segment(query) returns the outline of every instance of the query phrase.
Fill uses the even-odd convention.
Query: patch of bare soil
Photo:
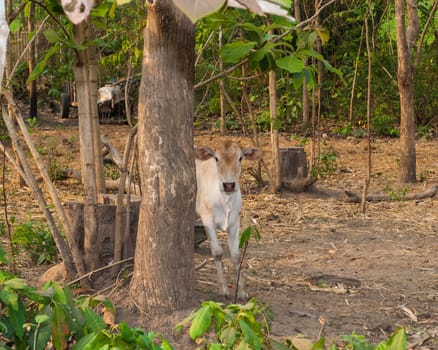
[[[373,139],[372,144],[372,177],[369,193],[389,193],[397,200],[367,204],[365,214],[361,209],[361,205],[328,196],[320,196],[310,193],[293,194],[289,193],[270,194],[266,189],[258,187],[247,170],[255,164],[244,163],[242,185],[244,201],[241,216],[241,228],[256,224],[261,234],[261,240],[250,244],[244,266],[249,294],[270,306],[273,312],[272,335],[280,338],[301,334],[314,339],[324,335],[329,343],[339,341],[341,335],[357,332],[375,343],[386,338],[399,326],[408,326],[411,342],[420,334],[427,335],[422,349],[438,349],[438,223],[438,201],[436,197],[417,201],[402,201],[404,194],[424,192],[438,182],[438,139],[417,141],[417,172],[422,181],[408,186],[397,181],[399,144],[397,139]],[[322,151],[330,149],[336,156],[337,170],[318,181],[315,186],[322,189],[348,189],[360,194],[367,172],[368,147],[365,139],[326,137]],[[153,321],[135,309],[125,289],[120,289],[112,295],[115,305],[132,306],[134,310],[121,307],[118,318],[168,335],[176,348],[187,349],[192,348],[185,340],[171,337],[172,328],[185,316],[181,314]],[[46,125],[35,134],[36,142],[52,137],[59,141],[56,150],[59,162],[70,167],[78,167],[79,157],[76,125],[70,121],[66,124]],[[196,248],[196,265],[206,262],[196,273],[195,289],[200,301],[212,299],[223,301],[217,294],[215,266],[210,257],[208,241]],[[10,213],[22,217],[24,213],[31,213],[32,217],[41,216],[27,189],[9,188],[8,204]],[[118,125],[106,125],[101,128],[112,143],[122,152],[129,127]],[[76,179],[57,183],[63,200],[81,198],[81,189]],[[211,145],[220,137],[212,132],[204,132],[196,135],[196,145]],[[268,165],[270,157],[269,135],[261,135],[261,143]],[[282,135],[281,147],[288,147],[297,145],[289,135]],[[250,145],[249,138],[242,136],[230,136],[242,145]],[[23,265],[22,273],[30,279],[34,278],[35,271]],[[232,279],[232,265],[225,257],[228,279]],[[306,153],[310,156],[310,146],[306,145]],[[417,348],[422,345],[418,342],[413,346]],[[221,236],[224,247],[225,237]]]

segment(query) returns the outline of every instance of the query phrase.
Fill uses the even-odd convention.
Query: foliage
[[[393,116],[382,114],[384,115],[378,115],[372,118],[371,125],[372,125],[372,129],[377,135],[381,136],[398,137],[400,134],[400,129],[394,126],[395,119]]]
[[[354,350],[405,350],[407,347],[407,336],[405,330],[402,328],[400,328],[394,332],[388,340],[383,341],[376,346],[373,345],[367,340],[362,336],[353,333],[352,335],[344,336],[344,341],[347,343],[346,348]],[[337,346],[332,349],[337,350]]]
[[[360,138],[364,137],[365,133],[364,129],[363,129],[359,127],[355,127],[352,123],[348,122],[341,126],[337,127],[332,131],[337,134],[345,137],[348,136],[353,136],[359,138]]]
[[[16,225],[12,234],[12,242],[23,249],[31,257],[32,261],[39,265],[43,263],[54,262],[57,255],[57,249],[47,224],[41,222],[30,221]]]
[[[74,298],[68,287],[62,287],[52,282],[47,283],[40,291],[27,285],[24,280],[0,270],[0,329],[2,333],[0,340],[0,349],[24,349],[43,350],[51,343],[54,349],[60,350],[68,347],[74,350],[110,349],[133,350],[137,349],[156,350],[172,350],[171,346],[165,339],[154,333],[148,333],[141,329],[131,328],[124,322],[109,327],[95,311],[99,308],[104,308],[114,313],[114,308],[108,299],[100,297],[93,298],[89,297]]]
[[[200,54],[196,70],[197,80],[202,80],[209,76],[218,73],[219,59],[227,67],[243,61],[247,61],[244,70],[246,75],[258,75],[259,79],[250,79],[245,82],[247,92],[251,90],[250,97],[252,107],[256,115],[255,122],[258,130],[265,131],[270,127],[269,114],[266,109],[268,96],[266,84],[266,73],[271,70],[275,70],[278,74],[278,116],[279,124],[273,127],[279,130],[284,130],[297,120],[298,111],[301,106],[298,91],[305,79],[309,89],[315,86],[316,82],[315,76],[316,64],[307,64],[310,58],[315,62],[320,62],[329,71],[341,77],[341,72],[335,68],[320,54],[313,50],[318,39],[324,42],[328,39],[328,33],[322,26],[315,30],[303,31],[295,29],[295,24],[283,18],[272,16],[268,18],[263,18],[241,10],[228,9],[211,15],[197,24],[197,50]],[[219,114],[219,90],[216,85],[210,84],[207,89],[197,92],[196,100],[201,105],[198,111],[213,114]],[[242,74],[242,70],[234,70],[226,81],[226,92],[232,97],[242,95]],[[219,37],[223,38],[223,46],[219,45]],[[236,108],[244,111],[247,106]]]
[[[49,282],[40,290],[28,286],[24,280],[0,269],[0,330],[2,334],[0,341],[0,348],[5,350],[20,349],[43,350],[50,345],[57,350],[68,348],[75,350],[113,349],[128,350],[142,349],[149,350],[172,350],[171,344],[162,336],[153,332],[146,332],[142,329],[129,327],[126,323],[107,325],[99,314],[98,309],[114,313],[114,307],[109,300],[102,296],[92,297],[84,296],[75,298],[68,287],[62,287],[54,282]],[[180,332],[185,330],[196,343],[198,349],[220,350],[235,349],[318,350],[325,349],[325,339],[321,338],[315,343],[300,336],[280,342],[269,338],[269,323],[272,318],[272,313],[267,306],[260,303],[255,298],[244,305],[236,304],[226,305],[212,301],[203,302],[201,307],[176,326],[175,330]],[[363,350],[405,350],[407,342],[405,329],[400,328],[388,339],[375,346],[371,345],[364,337],[354,334],[343,337],[344,345],[340,348],[332,344],[328,349],[335,350],[342,349]]]
[[[337,169],[337,156],[333,146],[327,144],[324,140],[323,145],[318,162],[315,165],[312,170],[312,175],[314,178],[323,177],[334,174]]]
[[[431,126],[427,125],[419,125],[416,131],[418,136],[421,138],[428,140],[432,138],[433,133],[433,129]]]
[[[324,337],[315,342],[299,336],[279,342],[270,338],[269,331],[269,323],[272,317],[272,313],[268,307],[259,303],[255,298],[244,305],[234,304],[226,305],[212,301],[203,302],[200,309],[193,312],[175,327],[176,332],[187,331],[190,337],[197,345],[197,349],[216,350],[242,349],[257,350],[267,349],[286,350],[303,350],[307,349],[318,350],[326,349]],[[405,329],[401,328],[394,332],[388,340],[383,341],[376,346],[373,345],[363,337],[355,334],[344,336],[344,344],[340,349],[334,343],[327,348],[333,350],[343,349],[360,350],[406,350],[407,340]]]
[[[390,199],[394,201],[399,201],[404,200],[406,196],[410,189],[408,186],[397,189],[393,189],[390,185],[387,185],[385,188],[386,191],[389,192]]]
[[[271,347],[271,341],[268,336],[269,334],[269,328],[268,321],[270,317],[269,309],[265,306],[260,304],[255,298],[244,305],[233,304],[225,306],[225,305],[211,301],[203,302],[201,308],[190,315],[184,320],[176,326],[176,331],[182,331],[186,325],[190,325],[189,330],[189,334],[192,340],[196,341],[197,345],[203,345],[198,348],[211,349],[259,349]]]

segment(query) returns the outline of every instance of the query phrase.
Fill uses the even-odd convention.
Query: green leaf
[[[176,325],[174,329],[175,332],[179,332],[183,330],[184,326],[185,326],[193,320],[196,315],[196,313],[192,311],[189,316],[188,316],[183,320]]]
[[[244,340],[241,340],[241,341],[237,347],[236,350],[252,350],[251,346]]]
[[[59,36],[57,32],[52,29],[48,29],[44,31],[43,34],[47,41],[52,44],[59,42],[63,41],[62,40]]]
[[[219,334],[219,338],[223,344],[225,344],[228,348],[232,348],[233,347],[237,339],[237,334],[236,330],[232,327],[227,327]]]
[[[251,328],[246,321],[240,319],[239,324],[241,329],[244,337],[245,341],[256,350],[261,350],[262,346],[262,344],[260,340],[253,330]]]
[[[111,5],[107,2],[101,2],[98,6],[93,8],[91,13],[92,15],[92,17],[96,17],[101,18],[107,17],[108,11],[109,13],[110,7]]]
[[[274,121],[273,126],[273,130],[280,130],[282,126],[282,121],[278,118]]]
[[[321,40],[322,45],[324,45],[328,42],[330,37],[330,33],[327,28],[319,28],[317,31],[319,36]]]
[[[162,338],[162,349],[165,350],[173,350],[172,346],[170,345],[166,339]]]
[[[122,338],[123,339],[128,342],[130,342],[134,341],[135,337],[135,335],[134,331],[126,324],[127,323],[122,321],[119,326],[120,333]]]
[[[99,336],[100,333],[96,334],[97,333],[91,333],[79,339],[77,343],[72,347],[72,350],[90,350],[94,349],[92,347],[96,340]]]
[[[47,51],[45,56],[44,57],[37,65],[29,76],[27,80],[27,84],[28,83],[36,79],[39,74],[41,74],[44,70],[48,60],[52,56],[57,52],[58,52],[59,47],[55,45],[56,46],[53,46]]]
[[[291,73],[298,73],[302,71],[304,67],[304,61],[300,59],[293,55],[283,57],[276,60],[276,63],[278,67],[287,71]]]
[[[314,345],[312,349],[313,350],[324,350],[325,348],[325,338],[323,337],[321,337]]]
[[[51,323],[47,323],[47,324],[34,330],[30,336],[30,341],[33,345],[34,342],[36,345],[35,349],[31,348],[34,350],[42,350],[46,349],[47,345],[48,342],[52,335],[52,327]],[[36,335],[36,339],[35,341],[35,337]]]
[[[253,227],[249,226],[241,233],[239,245],[239,248],[242,248],[247,242],[248,244],[251,234],[252,228]]]
[[[18,290],[16,289],[20,290],[25,289],[27,286],[26,282],[24,279],[20,278],[13,278],[4,282],[4,285],[13,289]]]
[[[23,325],[25,322],[25,318],[26,312],[23,304],[16,293],[9,293],[10,295],[9,303],[8,305],[9,321],[13,329],[15,334],[19,339],[23,339],[24,335],[24,330]]]
[[[204,305],[201,309],[197,311],[190,328],[189,332],[191,339],[195,339],[202,336],[209,328],[211,324],[212,314],[211,308],[210,305]]]
[[[405,331],[402,327],[399,330],[394,333],[393,334],[390,338],[388,342],[389,346],[388,350],[405,350],[407,345],[407,336]]]
[[[67,305],[68,296],[66,294],[64,290],[58,284],[54,284],[53,286],[54,290],[54,300],[58,303],[62,304]]]
[[[246,56],[247,56],[250,51],[256,46],[257,42],[253,41],[237,41],[224,45],[221,51],[221,56],[224,63],[236,63]]]
[[[43,314],[41,315],[39,315],[35,316],[35,321],[39,324],[43,323],[49,320],[51,318],[47,315]]]
[[[65,322],[65,313],[59,305],[55,304],[54,309],[54,313],[52,323],[52,335],[53,341],[55,348],[59,350],[61,349],[65,349],[67,345],[67,337],[69,333],[69,329],[67,324]]]
[[[101,330],[103,330],[107,328],[107,326],[100,316],[96,314],[93,310],[88,307],[87,306],[84,310],[85,316],[85,323],[87,328],[92,332],[97,332]]]

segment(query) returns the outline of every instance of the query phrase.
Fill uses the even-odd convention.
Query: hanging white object
[[[9,34],[9,29],[8,24],[6,18],[6,11],[5,2],[4,0],[0,0],[0,93],[1,91],[3,77],[6,58],[7,43]]]
[[[174,4],[194,23],[199,19],[219,10],[226,0],[173,0]]]
[[[246,8],[255,13],[260,15],[259,11],[254,10],[254,4],[250,3],[256,3],[257,7],[260,8],[261,13],[275,15],[287,18],[291,21],[295,21],[294,17],[290,16],[288,10],[275,3],[265,0],[239,0],[241,1],[233,0],[228,0],[227,6],[231,7],[245,9]]]
[[[78,24],[84,20],[88,17],[94,5],[94,0],[60,0],[65,13],[72,23]]]
[[[173,0],[176,6],[184,13],[188,16],[193,23],[202,18],[220,9],[224,5],[225,1],[223,0]],[[262,15],[266,13],[285,17],[294,22],[294,17],[289,16],[288,11],[276,3],[265,0],[227,0],[227,6],[237,8],[246,9],[259,15]]]

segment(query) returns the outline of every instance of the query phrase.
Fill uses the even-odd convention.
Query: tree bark
[[[91,101],[93,95],[90,90],[87,50],[78,51],[78,57],[74,67],[74,73],[77,92],[80,148],[82,181],[84,186],[84,261],[87,268],[92,270],[99,267],[99,249],[97,233],[98,232],[97,211],[97,191],[95,162],[93,134],[94,129],[91,110],[92,104],[96,104],[96,100]],[[78,25],[74,25],[74,39],[77,44],[83,44],[86,39],[86,30],[87,22],[83,21]]]
[[[307,130],[310,126],[309,99],[309,94],[308,90],[307,81],[305,77],[304,79],[302,89],[302,127],[304,131],[308,131]],[[297,22],[297,23],[301,22],[301,13],[300,2],[301,1],[298,0],[294,1],[294,15]],[[307,61],[305,61],[303,65],[307,66]]]
[[[271,192],[275,193],[281,188],[280,165],[279,138],[279,122],[277,112],[277,104],[276,81],[276,74],[274,70],[270,70],[269,73],[269,96],[270,112],[271,144],[272,156],[271,173],[272,175]]]
[[[408,14],[408,29],[405,25],[405,11],[404,0],[395,0],[396,35],[398,63],[398,84],[400,100],[400,170],[399,177],[401,182],[408,183],[415,182],[416,178],[416,156],[415,133],[414,94],[414,71],[411,62],[411,51],[414,46],[418,32],[419,26],[417,9],[415,0],[407,0],[406,3]]]
[[[37,107],[37,80],[35,79],[29,83],[29,100],[30,104],[29,113],[29,117],[32,118],[37,117],[38,110]],[[36,46],[36,42],[34,39],[30,45],[30,48],[28,54],[28,71],[29,75],[32,73],[35,65]],[[32,33],[35,35],[35,2],[30,2],[29,16],[27,19],[28,29],[28,33]]]
[[[218,82],[220,89],[220,128],[221,132],[224,136],[227,130],[226,121],[225,98],[224,94],[225,88],[224,79],[220,79]],[[219,46],[219,50],[221,50],[223,45],[223,31],[220,27],[218,39]],[[219,67],[220,71],[223,71],[223,67],[224,67],[221,57],[219,57]]]
[[[97,74],[98,69],[97,66],[97,56],[96,47],[90,43],[87,48],[88,71],[89,75],[88,81],[90,94],[90,106],[93,141],[93,150],[95,162],[94,163],[96,175],[96,184],[98,193],[106,193],[105,185],[104,170],[102,151],[102,145],[100,136],[99,119],[97,104],[98,81]],[[87,41],[90,42],[95,38],[90,16],[87,21],[87,27],[86,31]]]
[[[138,305],[151,314],[168,313],[193,306],[194,238],[195,195],[196,191],[193,149],[194,62],[194,25],[173,4],[171,0],[148,0],[147,25],[144,32],[144,51],[139,98],[138,143],[138,159],[142,198],[139,217],[139,228],[137,238],[134,270],[130,290]]]

